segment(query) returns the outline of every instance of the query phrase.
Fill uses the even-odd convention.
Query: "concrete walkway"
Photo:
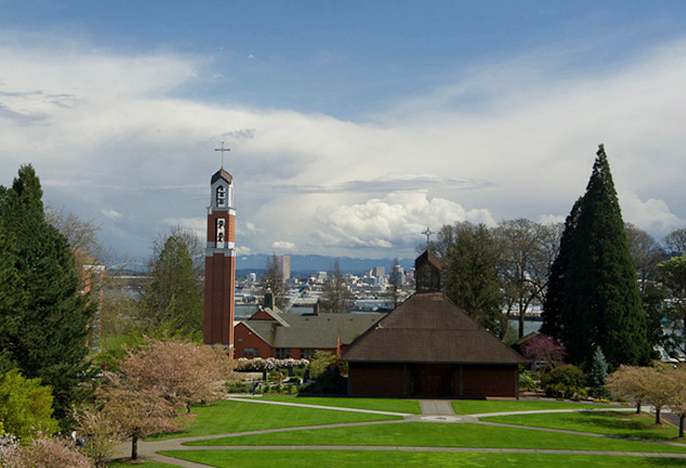
[[[190,442],[262,434],[299,431],[315,429],[403,423],[412,421],[454,423],[472,423],[513,428],[554,432],[604,438],[649,442],[666,445],[685,446],[682,444],[665,441],[653,441],[592,433],[585,433],[565,430],[540,428],[484,421],[479,419],[490,416],[503,416],[521,414],[528,414],[597,411],[607,411],[607,409],[593,410],[583,409],[526,411],[469,415],[456,415],[450,400],[419,400],[422,415],[347,408],[269,401],[256,398],[229,398],[234,401],[302,407],[395,416],[403,416],[403,420],[380,421],[332,424],[318,426],[296,427],[182,438],[151,442],[140,441],[138,445],[139,457],[185,468],[207,468],[209,466],[162,455],[157,452],[176,450],[192,451],[203,450],[339,450],[368,451],[373,450],[427,452],[473,452],[496,453],[522,453],[575,455],[593,455],[673,458],[686,459],[686,453],[624,452],[541,449],[445,447],[379,446],[188,446],[182,444]],[[119,446],[114,458],[125,458],[131,455],[131,442]],[[633,411],[632,409],[612,408],[612,410]]]

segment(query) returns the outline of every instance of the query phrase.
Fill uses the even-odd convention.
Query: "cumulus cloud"
[[[292,251],[296,249],[296,245],[292,242],[284,241],[276,241],[272,243],[272,248],[276,251]]]
[[[452,224],[459,221],[465,221],[494,225],[495,221],[488,210],[482,209],[467,210],[457,203],[441,198],[430,199],[425,192],[395,192],[380,198],[371,199],[361,204],[322,209],[318,218],[324,219],[318,233],[322,239],[328,239],[329,244],[356,247],[373,247],[390,248],[394,246],[405,247],[416,245],[422,230],[431,225],[436,229],[445,224]]]
[[[49,202],[78,206],[83,218],[102,217],[104,238],[124,253],[147,252],[149,242],[169,224],[182,224],[204,236],[206,207],[209,202],[209,179],[220,163],[214,149],[223,140],[232,148],[224,164],[234,177],[238,248],[243,252],[268,253],[277,244],[294,253],[383,256],[411,255],[423,229],[461,220],[494,224],[497,220],[519,218],[562,220],[586,186],[598,143],[605,142],[626,220],[659,234],[685,225],[686,209],[682,201],[683,175],[673,169],[682,165],[686,138],[681,125],[686,118],[686,43],[678,41],[637,55],[617,65],[588,73],[557,75],[548,55],[534,54],[501,63],[478,64],[449,86],[407,99],[365,121],[341,121],[330,116],[284,109],[259,109],[209,103],[177,93],[181,87],[214,72],[206,58],[169,53],[120,54],[98,51],[85,44],[20,45],[3,43],[0,36],[0,133],[3,167],[15,168],[28,160],[38,169]]]

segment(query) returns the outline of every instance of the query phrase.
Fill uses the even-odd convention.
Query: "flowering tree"
[[[214,401],[225,396],[225,382],[233,378],[233,362],[222,348],[203,346],[187,341],[163,341],[148,339],[147,344],[136,350],[130,351],[120,363],[119,370],[128,387],[141,390],[155,390],[168,401],[172,407],[184,407],[189,414],[192,405]]]
[[[661,424],[661,410],[675,401],[677,390],[672,366],[658,365],[654,367],[644,367],[622,366],[610,377],[610,384],[613,391],[618,394],[633,397],[638,401],[637,412],[640,412],[640,404],[644,399],[655,407],[655,424]]]
[[[9,444],[4,446],[0,443],[0,461],[3,467],[20,468],[55,468],[59,467],[80,468],[93,468],[93,462],[89,457],[77,450],[72,440],[41,435],[31,440],[28,445]]]
[[[649,390],[645,372],[644,373],[643,368],[635,366],[621,365],[618,370],[611,374],[609,381],[611,391],[616,395],[629,398],[634,398],[636,402],[636,413],[641,414],[641,402],[645,400]]]
[[[135,460],[137,456],[137,444],[139,439],[156,433],[171,432],[181,429],[177,414],[177,409],[154,388],[133,388],[125,381],[121,380],[115,376],[110,376],[110,381],[99,389],[97,397],[98,403],[102,405],[101,416],[116,428],[116,433],[120,434],[125,438],[130,438],[132,442],[131,460]]]
[[[76,431],[79,436],[83,438],[83,449],[93,460],[98,468],[106,466],[106,458],[111,454],[114,449],[124,438],[115,422],[106,417],[106,413],[102,411],[94,405],[89,406],[83,406],[79,410],[74,412],[74,420],[76,424]]]
[[[566,352],[565,347],[556,339],[546,335],[542,334],[531,339],[522,346],[522,353],[525,358],[531,362],[544,362],[546,367],[554,368],[563,363]]]
[[[669,376],[673,390],[671,397],[666,405],[679,417],[679,438],[684,438],[684,423],[686,419],[686,370],[679,368],[673,368],[669,372]]]

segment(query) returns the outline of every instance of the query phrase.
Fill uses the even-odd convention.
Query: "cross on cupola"
[[[221,167],[223,170],[224,166],[224,153],[227,152],[231,151],[231,149],[230,148],[226,148],[224,147],[224,143],[222,140],[221,147],[222,148],[216,148],[215,151],[221,152]]]
[[[427,237],[427,250],[429,250],[430,246],[430,236],[436,233],[434,232],[432,232],[428,226],[426,229],[426,230],[421,233]]]

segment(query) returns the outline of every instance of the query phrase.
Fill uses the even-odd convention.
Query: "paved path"
[[[199,446],[187,446],[183,444],[188,442],[262,434],[299,431],[315,429],[401,423],[413,421],[456,423],[470,423],[589,436],[594,437],[650,442],[666,445],[685,446],[682,444],[665,441],[647,441],[643,439],[630,438],[594,433],[587,433],[557,429],[550,429],[491,422],[479,420],[484,417],[526,414],[597,411],[607,411],[607,409],[591,410],[586,409],[546,410],[479,414],[473,415],[456,415],[450,400],[420,400],[421,415],[348,408],[269,401],[256,398],[230,398],[237,401],[265,404],[282,405],[395,416],[403,416],[403,420],[380,421],[332,424],[318,426],[296,427],[182,438],[152,442],[139,441],[138,452],[140,457],[183,468],[207,468],[209,466],[162,455],[157,452],[175,450],[193,451],[200,450],[338,450],[369,451],[374,450],[428,452],[473,452],[496,453],[526,453],[572,455],[591,455],[674,458],[686,459],[686,453],[624,452],[540,449],[442,447],[382,446]],[[115,454],[115,458],[125,458],[131,455],[131,442],[120,446]],[[620,411],[633,411],[633,409],[611,408]]]

